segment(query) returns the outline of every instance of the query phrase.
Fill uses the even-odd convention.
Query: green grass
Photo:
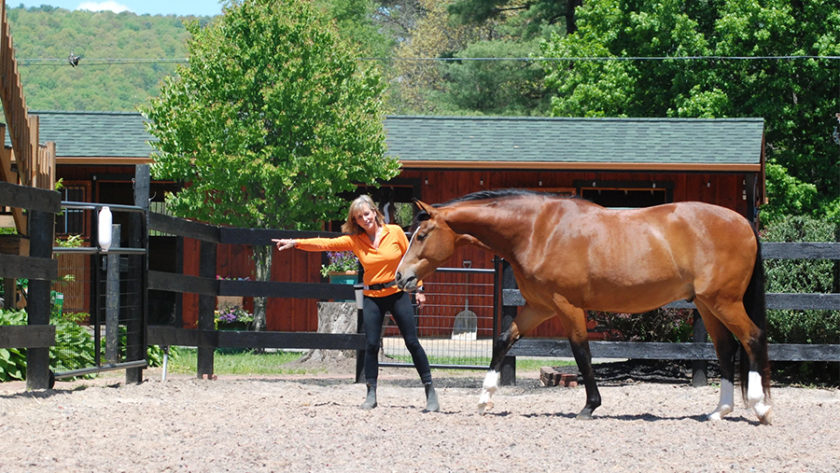
[[[269,375],[292,374],[316,374],[324,371],[317,369],[290,368],[283,366],[300,358],[301,354],[296,352],[282,352],[254,353],[250,351],[234,352],[223,350],[217,350],[214,357],[214,373],[221,375]],[[178,374],[196,374],[197,358],[197,351],[193,348],[173,348],[169,361],[167,369],[169,373]],[[534,371],[543,366],[555,366],[574,365],[573,361],[551,359],[545,358],[526,358],[518,357],[516,365],[518,371]],[[434,365],[456,365],[489,366],[490,358],[475,357],[469,358],[430,357],[430,363]],[[404,363],[411,363],[410,356],[393,356],[394,360]]]
[[[575,365],[574,361],[552,359],[546,358],[529,358],[517,357],[516,362],[516,370],[529,371],[537,370],[544,366],[556,366]],[[438,357],[432,356],[428,358],[431,365],[465,365],[489,367],[490,361],[489,357],[452,358],[450,357]],[[403,363],[411,363],[410,356],[395,355],[391,358]]]
[[[301,358],[301,353],[293,352],[281,352],[253,353],[249,351],[235,353],[230,351],[218,350],[214,357],[214,373],[224,375],[263,375],[316,373],[318,371],[284,367],[285,364]],[[170,357],[167,369],[171,374],[195,374],[197,365],[197,351],[193,348],[179,348],[173,350],[174,354]]]

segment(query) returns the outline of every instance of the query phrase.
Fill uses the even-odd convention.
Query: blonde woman
[[[400,226],[386,224],[383,215],[369,196],[363,195],[351,202],[346,220],[341,229],[345,235],[333,238],[273,239],[279,251],[296,248],[306,251],[352,251],[364,267],[363,315],[366,344],[364,367],[367,390],[365,401],[360,405],[363,410],[377,407],[376,391],[379,367],[378,360],[382,326],[386,312],[390,311],[399,328],[425,389],[426,401],[425,411],[439,411],[439,404],[433,385],[428,358],[418,338],[410,295],[397,288],[394,280],[397,268],[408,246],[408,240]],[[420,308],[425,302],[425,297],[420,289],[415,297]]]

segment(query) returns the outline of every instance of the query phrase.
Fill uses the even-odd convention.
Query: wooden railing
[[[0,157],[0,171],[2,180],[9,183],[50,190],[54,189],[55,179],[55,162],[56,152],[54,142],[39,146],[39,122],[37,116],[29,116],[27,109],[15,56],[9,24],[7,18],[5,2],[0,2],[0,94],[12,148],[7,150],[4,144]],[[28,233],[21,209],[15,208],[13,214],[18,233],[25,235]],[[5,142],[5,126],[0,134]],[[16,170],[12,167],[14,162]]]

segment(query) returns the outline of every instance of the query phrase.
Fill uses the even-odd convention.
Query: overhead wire
[[[779,55],[757,56],[743,56],[697,55],[695,56],[602,56],[560,57],[474,57],[452,58],[430,57],[358,57],[359,61],[381,61],[385,62],[400,61],[431,62],[468,62],[473,61],[482,62],[512,61],[527,62],[566,62],[619,61],[728,61],[777,60],[826,60],[833,61],[840,60],[840,56],[824,55]],[[107,65],[169,63],[184,64],[189,63],[189,58],[88,58],[80,56],[80,65]],[[20,58],[17,63],[22,66],[41,66],[67,63],[67,58]]]

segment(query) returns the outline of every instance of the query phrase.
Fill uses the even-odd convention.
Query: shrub
[[[50,322],[56,329],[56,344],[49,349],[50,362],[50,369],[54,372],[70,371],[95,366],[95,350],[93,337],[85,327],[78,324],[76,320],[80,319],[84,320],[88,318],[87,314],[62,314],[54,310]],[[0,381],[22,380],[26,379],[26,350],[22,348],[0,348]],[[27,314],[24,309],[18,310],[0,310],[0,325],[27,325]],[[147,358],[150,366],[156,366],[162,363],[163,351],[159,346],[149,346]],[[125,328],[121,326],[120,331],[121,340],[119,345],[122,349],[125,345]]]
[[[23,380],[26,375],[26,357],[24,349],[12,348],[0,348],[0,381]],[[25,311],[21,310],[0,310],[0,326],[7,325],[25,325],[27,321],[27,315]]]
[[[840,343],[840,311],[812,310],[770,310],[768,314],[768,340],[777,343]],[[831,293],[834,286],[835,262],[828,260],[766,260],[765,265],[767,292],[792,293]],[[828,242],[835,241],[836,225],[805,216],[794,216],[769,226],[762,233],[763,241],[786,242]]]
[[[685,342],[693,340],[693,311],[688,309],[658,309],[642,314],[612,313],[593,311],[588,313],[589,326],[597,331],[604,332],[606,340],[644,342],[652,341],[665,342]]]

